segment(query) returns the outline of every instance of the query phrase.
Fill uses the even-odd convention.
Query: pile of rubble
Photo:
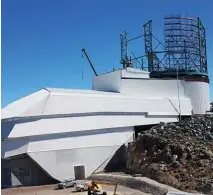
[[[140,134],[136,141],[129,145],[128,154],[128,160],[127,167],[130,173],[139,173],[143,176],[148,177],[162,183],[167,184],[184,191],[195,191],[209,193],[213,184],[213,115],[207,115],[203,116],[198,116],[184,120],[176,124],[169,124],[161,123],[157,126],[155,126],[148,131]]]

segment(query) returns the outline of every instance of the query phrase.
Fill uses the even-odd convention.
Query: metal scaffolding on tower
[[[200,74],[207,75],[207,67],[206,46],[205,29],[202,24],[200,18],[194,18],[182,16],[168,16],[164,18],[165,38],[165,48],[166,52],[165,65],[164,70],[174,70],[178,68],[180,72],[192,72],[195,74]]]
[[[152,20],[148,21],[143,27],[144,34],[133,38],[128,39],[126,30],[120,35],[121,45],[121,63],[123,64],[123,68],[128,67],[134,67],[136,62],[141,65],[140,69],[144,69],[148,68],[148,70],[151,74],[154,77],[162,75],[168,75],[175,76],[177,69],[180,75],[198,75],[207,76],[207,63],[206,44],[205,29],[200,19],[183,16],[177,15],[179,16],[168,16],[164,18],[164,28],[165,42],[163,43],[158,40],[153,34],[152,29]],[[133,52],[128,52],[128,42],[144,37],[145,55],[136,56]],[[147,61],[146,65],[143,61]],[[157,43],[155,45],[154,41]]]

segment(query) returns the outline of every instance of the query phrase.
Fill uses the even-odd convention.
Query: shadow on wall
[[[10,122],[1,122],[1,129],[2,127],[1,136],[3,138],[7,138],[14,127],[16,123],[14,122],[16,121],[12,121]]]
[[[107,172],[111,172],[122,171],[126,169],[127,159],[127,147],[124,145],[122,145],[116,152],[105,168],[106,173]]]
[[[10,159],[1,159],[2,166],[1,167],[1,179],[2,177],[1,184],[2,188],[14,187],[21,186],[29,186],[40,185],[51,184],[55,184],[57,181],[53,179],[49,176],[34,162],[30,158],[27,154],[23,154],[14,157]]]

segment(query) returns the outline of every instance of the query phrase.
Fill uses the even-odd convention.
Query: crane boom
[[[94,67],[87,54],[85,48],[83,48],[82,51],[85,55],[87,59],[88,60],[91,67],[92,68],[95,75],[98,76],[98,75]]]

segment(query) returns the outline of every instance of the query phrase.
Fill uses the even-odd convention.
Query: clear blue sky
[[[39,0],[2,0],[2,107],[15,100],[31,93],[45,87],[66,88],[81,88],[90,89],[92,81],[93,73],[86,59],[82,59],[81,52],[81,48],[86,48],[93,62],[98,73],[103,73],[122,66],[119,64],[120,58],[120,40],[119,35],[126,28],[130,35],[138,35],[142,33],[142,25],[150,19],[153,19],[153,28],[154,34],[158,37],[162,37],[163,31],[163,16],[173,14],[184,14],[200,17],[206,29],[208,54],[208,67],[210,79],[213,79],[213,0],[120,0]],[[213,99],[213,81],[210,82],[211,100]],[[82,80],[82,69],[84,69],[84,77]]]

